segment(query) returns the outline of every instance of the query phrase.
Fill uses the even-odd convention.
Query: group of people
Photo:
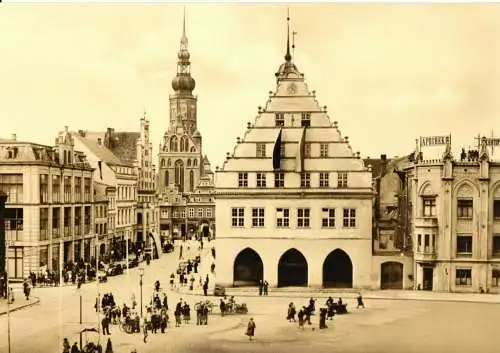
[[[259,285],[259,296],[263,296],[262,295],[266,296],[268,295],[268,291],[269,283],[268,284],[267,280],[259,280],[258,287]]]
[[[76,341],[71,347],[68,338],[64,338],[63,343],[63,353],[114,353],[111,340],[112,339],[108,338],[105,351],[104,352],[100,342],[95,343],[91,342],[86,343],[81,351]]]
[[[303,329],[305,324],[311,325],[311,316],[315,314],[316,300],[311,297],[309,301],[308,305],[302,307],[298,312],[293,302],[289,303],[286,319],[290,322],[296,322],[295,315],[297,315],[299,327]],[[326,320],[328,319],[332,320],[335,314],[342,314],[347,313],[346,307],[347,305],[342,302],[342,298],[339,297],[336,303],[332,297],[329,297],[326,302],[324,307],[320,308],[319,313],[319,329],[327,329]],[[364,300],[360,292],[357,297],[357,308],[364,308]]]

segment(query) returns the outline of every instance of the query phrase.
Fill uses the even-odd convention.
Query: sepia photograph
[[[32,1],[0,1],[0,293],[0,353],[443,353],[500,353],[500,98],[500,2],[302,2]]]

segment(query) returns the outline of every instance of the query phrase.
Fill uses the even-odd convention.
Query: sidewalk
[[[15,302],[9,305],[10,312],[12,312],[26,308],[34,305],[39,303],[40,299],[38,297],[30,296],[30,300],[26,300],[22,292],[14,290],[14,294]],[[2,298],[0,301],[0,317],[7,314],[7,300]]]
[[[387,300],[407,300],[449,302],[463,302],[500,304],[500,294],[457,293],[423,291],[409,290],[361,290],[364,299]],[[299,298],[307,299],[311,297],[318,298],[326,298],[330,297],[337,298],[357,298],[359,291],[354,289],[337,290],[297,287],[290,287],[286,288],[270,288],[268,297]],[[258,297],[258,287],[246,287],[244,288],[226,288],[226,295],[238,297]],[[185,287],[180,287],[176,292],[183,295],[193,295],[198,296],[203,295],[202,291],[195,288],[192,292]]]

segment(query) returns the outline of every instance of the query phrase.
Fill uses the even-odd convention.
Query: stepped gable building
[[[159,147],[158,162],[159,167],[158,180],[158,186],[161,201],[160,222],[162,238],[178,238],[200,234],[214,237],[214,179],[207,156],[202,154],[202,137],[197,128],[197,98],[193,93],[195,86],[195,81],[191,74],[191,65],[185,28],[185,17],[184,17],[182,37],[178,54],[177,73],[172,82],[172,87],[175,93],[170,96],[170,124]]]
[[[96,132],[80,131],[78,139],[84,138],[87,142],[87,146],[92,148],[112,164],[122,165],[121,172],[126,171],[126,174],[134,175],[131,180],[128,176],[128,181],[115,185],[116,180],[109,179],[109,187],[117,187],[118,197],[118,213],[119,223],[114,228],[119,234],[125,232],[124,238],[129,237],[129,241],[133,244],[133,249],[150,249],[155,257],[158,257],[160,242],[158,233],[159,229],[159,211],[156,206],[157,202],[156,193],[156,172],[152,160],[152,144],[150,140],[150,124],[145,115],[140,119],[140,132],[119,132],[112,128],[107,128],[106,132]],[[96,181],[103,182],[102,178]],[[119,194],[123,191],[123,195]]]
[[[109,241],[109,247],[106,248],[107,254],[100,254],[101,258],[105,256],[111,260],[120,260],[126,258],[128,251],[135,252],[135,222],[136,218],[135,214],[136,206],[137,184],[137,172],[132,164],[123,161],[119,158],[104,145],[104,139],[100,137],[94,138],[98,133],[89,133],[81,130],[72,134],[77,148],[85,153],[91,165],[95,170],[94,175],[94,181],[112,187],[108,190],[115,190],[114,198],[116,207],[110,215],[110,223],[108,223],[108,229],[114,229],[114,233],[110,234]],[[127,249],[126,243],[130,244]]]
[[[451,292],[500,292],[500,163],[490,156],[488,138],[482,137],[477,149],[466,153],[464,149],[458,159],[451,152],[451,139],[447,140],[445,151],[441,159],[425,160],[421,150],[415,162],[406,169],[411,181],[410,189],[413,208],[413,244],[415,267],[415,289]]]
[[[379,287],[378,267],[372,273],[372,176],[359,154],[352,149],[347,136],[342,136],[337,122],[331,122],[326,109],[317,102],[314,91],[309,90],[304,77],[293,61],[288,38],[285,60],[276,73],[276,91],[271,93],[265,106],[260,108],[253,124],[249,123],[243,138],[238,138],[233,153],[229,154],[222,168],[216,171],[216,196],[217,256],[216,261],[217,283],[228,286],[254,285],[261,279],[267,280],[271,286],[306,286],[356,288]]]
[[[14,280],[21,280],[29,275],[32,271],[36,273],[45,268],[59,273],[66,263],[82,259],[88,263],[94,255],[95,243],[92,209],[93,203],[93,169],[82,152],[76,151],[74,141],[67,128],[59,133],[53,147],[29,142],[18,141],[15,135],[9,140],[0,140],[0,192],[8,195],[5,212],[5,235],[9,244],[7,256],[9,277]]]

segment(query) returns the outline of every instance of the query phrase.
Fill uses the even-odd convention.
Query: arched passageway
[[[291,286],[308,286],[308,265],[306,260],[302,253],[296,249],[292,248],[285,252],[281,257],[278,264],[278,287]]]
[[[352,288],[353,284],[353,268],[351,260],[347,253],[340,249],[334,249],[326,258],[323,264],[323,287],[332,288]]]
[[[237,255],[234,261],[233,270],[233,286],[254,286],[258,285],[259,280],[263,279],[263,263],[261,257],[253,249],[249,248],[245,248]]]
[[[388,261],[390,262],[385,262],[381,264],[381,284],[380,282],[381,289],[403,289],[403,264],[398,262],[392,261]]]

